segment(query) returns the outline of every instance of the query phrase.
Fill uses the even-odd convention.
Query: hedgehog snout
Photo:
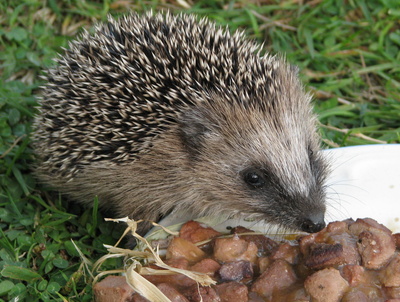
[[[300,230],[306,232],[310,233],[314,233],[319,231],[323,229],[326,225],[324,219],[324,213],[318,213],[305,218],[301,221],[300,222]]]

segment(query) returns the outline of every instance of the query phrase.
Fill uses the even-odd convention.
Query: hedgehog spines
[[[271,106],[277,106],[269,96],[279,93],[280,84],[276,73],[283,68],[284,62],[278,57],[266,55],[260,56],[260,47],[253,41],[245,40],[243,32],[239,31],[232,34],[227,30],[203,18],[199,21],[192,15],[153,14],[149,12],[143,16],[133,13],[118,20],[110,19],[108,23],[96,25],[94,35],[85,30],[80,39],[71,42],[64,56],[57,59],[57,66],[49,70],[46,77],[48,81],[41,101],[42,113],[36,123],[37,131],[35,135],[64,159],[60,169],[65,175],[75,174],[81,166],[97,160],[110,160],[116,163],[137,159],[139,153],[144,152],[153,139],[176,125],[183,111],[199,102],[213,102],[211,95],[218,93],[236,95],[231,101],[239,104],[252,104],[266,110]],[[41,128],[46,124],[53,126],[53,134],[60,132],[59,139],[55,141]],[[79,139],[84,133],[87,139],[80,144]],[[68,165],[69,160],[80,165]]]

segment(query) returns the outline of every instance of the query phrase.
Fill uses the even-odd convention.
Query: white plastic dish
[[[356,219],[370,217],[385,225],[394,232],[400,232],[400,144],[392,144],[388,145],[372,145],[348,147],[325,150],[323,151],[330,162],[332,171],[327,181],[327,205],[326,222],[328,222],[350,218]],[[257,223],[240,219],[232,219],[226,220],[221,217],[217,217],[205,220],[216,229],[225,232],[227,227],[240,225],[264,232],[272,233],[276,231],[275,227],[261,222]],[[165,226],[174,225],[192,218],[180,213],[176,213],[163,219],[160,223]]]
[[[328,150],[324,151],[332,164],[332,172],[328,182],[328,198],[327,221],[340,220],[348,218],[362,218],[369,217],[374,219],[388,227],[394,232],[400,232],[400,144],[390,144],[388,145],[371,145],[340,148]]]

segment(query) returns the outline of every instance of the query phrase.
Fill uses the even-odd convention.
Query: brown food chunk
[[[290,290],[286,290],[283,292],[276,292],[272,297],[272,301],[302,302],[311,302],[310,297],[306,292],[303,286],[299,286],[297,283],[294,289],[290,288]]]
[[[396,248],[394,239],[390,230],[384,226],[369,218],[357,219],[349,228],[354,235],[358,237],[358,249],[362,259],[362,263],[366,268],[373,269],[378,269],[384,266],[394,254]]]
[[[185,258],[173,258],[163,261],[168,265],[175,268],[184,269],[188,269],[189,267],[189,261]]]
[[[385,233],[391,235],[392,233],[387,227],[379,223],[375,220],[371,218],[364,218],[362,219],[358,219],[353,223],[349,226],[349,228],[352,233],[357,235],[363,231],[367,229],[367,230],[374,229],[380,230]]]
[[[265,301],[260,295],[255,292],[249,292],[248,297],[248,302],[265,302]]]
[[[385,287],[384,289],[384,293],[385,291],[387,297],[391,299],[400,299],[400,287]]]
[[[248,300],[248,290],[247,286],[238,282],[236,282],[232,281],[232,282],[221,283],[221,284],[215,286],[215,289],[219,296],[222,302],[247,302]]]
[[[182,227],[178,236],[190,242],[195,243],[199,242],[216,237],[221,235],[221,233],[217,231],[212,228],[198,222],[192,220],[187,222],[182,226]]]
[[[380,277],[382,284],[387,287],[400,287],[400,254],[396,254],[389,263],[381,272]]]
[[[253,269],[252,265],[249,261],[239,260],[241,261],[236,261],[228,262],[222,265],[219,271],[219,274],[221,278],[221,281],[239,281],[245,278],[252,278],[253,276]]]
[[[342,299],[341,302],[370,302],[371,300],[364,292],[358,289],[353,289],[345,294]]]
[[[95,284],[93,289],[96,302],[108,302],[112,301],[119,302],[126,302],[130,301],[135,292],[132,288],[128,285],[124,276],[107,276],[106,278],[99,282]]]
[[[192,243],[184,239],[179,237],[175,237],[171,242],[167,250],[166,257],[167,260],[172,259],[184,258],[191,263],[193,263],[197,262],[206,256],[205,255],[205,254],[202,250]]]
[[[342,264],[344,260],[343,255],[344,252],[342,244],[334,244],[316,243],[318,244],[311,245],[308,256],[305,261],[305,266],[312,268],[322,268]]]
[[[316,272],[310,276],[305,279],[304,285],[305,289],[315,302],[339,302],[342,297],[349,286],[346,280],[341,277],[339,270],[332,268],[327,268]]]
[[[165,296],[171,300],[171,302],[189,302],[187,298],[178,292],[174,287],[169,284],[165,283],[160,283],[162,284],[157,285],[157,287]]]
[[[220,302],[221,300],[214,288],[206,286],[199,286],[196,284],[185,290],[184,295],[192,302]]]
[[[341,258],[342,259],[341,264],[360,264],[361,259],[357,248],[357,241],[355,237],[351,234],[349,232],[347,228],[344,233],[340,234],[332,234],[330,237],[330,241],[331,239],[333,244],[338,244],[342,245],[343,249],[343,252]]]
[[[214,276],[217,271],[221,268],[221,265],[219,263],[212,259],[208,258],[206,258],[195,264],[190,268],[190,270],[202,273],[204,273],[210,276]]]
[[[308,235],[300,237],[298,241],[299,243],[300,252],[306,257],[308,257],[309,252],[311,245],[315,244],[317,239],[317,234],[319,233],[313,233]],[[318,240],[321,241],[323,240]],[[320,232],[322,232],[321,230]],[[319,243],[318,241],[317,243]]]
[[[400,233],[395,233],[397,234],[393,234],[392,236],[395,242],[396,248],[399,249],[400,249]]]
[[[366,285],[362,284],[360,286],[354,287],[356,288],[349,290],[352,291],[359,291],[363,293],[365,295],[358,294],[360,297],[365,296],[369,299],[367,301],[386,301],[382,291],[381,287],[376,284],[370,284]],[[358,300],[349,300],[349,301],[353,302],[358,302]],[[346,294],[343,296],[343,300],[345,298]]]
[[[311,245],[318,243],[325,243],[330,244],[339,243],[341,242],[334,242],[331,237],[337,235],[341,235],[348,232],[348,224],[343,221],[330,222],[324,229],[319,232],[311,234],[304,236],[299,239],[299,246],[302,254],[307,255],[309,251]]]
[[[258,259],[258,273],[261,274],[264,272],[271,263],[273,261],[269,258],[271,257],[261,257],[259,258]]]
[[[135,293],[132,297],[132,299],[128,301],[131,302],[151,302],[151,301],[145,298],[139,294],[137,293]],[[109,302],[113,301],[111,302],[117,302],[112,300],[110,301]]]
[[[225,262],[243,260],[249,261],[252,263],[256,263],[257,259],[257,255],[258,249],[255,243],[251,242],[241,239],[236,235],[231,238],[219,238],[215,239],[214,248],[214,258],[218,261]]]
[[[331,222],[325,229],[324,229],[319,232],[305,236],[299,239],[299,244],[300,250],[306,259],[306,265],[312,268],[321,268],[343,264],[359,264],[360,260],[360,255],[359,255],[355,237],[350,234],[348,228],[348,224],[344,221]]]
[[[278,259],[271,264],[261,276],[256,279],[251,288],[251,291],[255,292],[262,296],[267,298],[272,296],[273,292],[276,290],[281,290],[288,287],[296,282],[297,278],[294,271],[292,267],[289,263],[282,259]]]
[[[347,265],[342,268],[342,274],[343,276],[348,282],[350,286],[354,287],[364,283],[368,283],[369,282],[368,277],[366,271],[363,266],[357,265]]]
[[[259,234],[260,235],[240,235],[239,237],[244,240],[255,243],[258,249],[258,253],[262,255],[269,255],[277,249],[279,245],[277,242],[272,239],[267,237],[267,236]],[[241,226],[237,226],[239,227],[236,227],[231,230],[231,234],[251,233],[255,233],[253,231]]]
[[[291,264],[295,264],[298,262],[299,254],[299,247],[297,246],[292,245],[287,242],[284,242],[277,247],[271,257],[272,260],[283,259],[287,261],[287,262]]]

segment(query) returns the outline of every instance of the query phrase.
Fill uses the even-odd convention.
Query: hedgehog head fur
[[[33,135],[34,146],[38,158],[37,175],[45,183],[81,202],[90,203],[97,194],[102,207],[116,210],[119,215],[155,220],[171,212],[185,211],[193,216],[226,214],[231,215],[242,214],[306,231],[317,231],[324,226],[325,198],[324,183],[327,173],[327,164],[318,151],[319,139],[309,97],[299,81],[296,68],[287,64],[281,56],[260,55],[260,45],[245,39],[242,32],[231,33],[204,19],[197,21],[193,15],[147,14],[142,16],[132,13],[118,20],[109,19],[108,23],[96,25],[94,34],[84,32],[81,38],[71,43],[65,53],[56,60],[56,66],[48,70]]]

